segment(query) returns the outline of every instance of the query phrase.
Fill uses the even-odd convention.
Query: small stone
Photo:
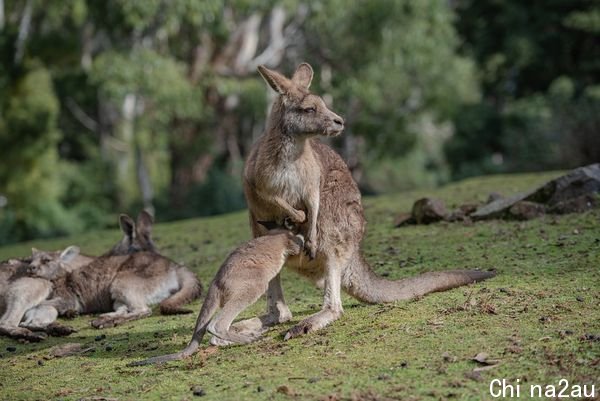
[[[107,345],[105,348],[106,351],[109,352],[113,350],[113,347],[111,345]]]
[[[104,334],[96,336],[94,340],[97,341],[101,341],[105,339],[106,339],[106,335]]]
[[[6,351],[11,352],[16,352],[17,348],[13,346],[7,346],[6,349]]]
[[[578,302],[584,302],[584,298],[580,296],[577,296],[576,299]]]
[[[415,221],[411,213],[400,213],[394,220],[394,227],[399,227],[410,224],[414,224],[416,222]]]
[[[256,391],[259,392],[263,392],[264,390],[262,386],[257,386],[257,387]]]
[[[199,396],[199,397],[203,396],[207,395],[206,394],[203,388],[198,386],[194,386],[193,388],[192,386],[192,392],[194,396]]]
[[[42,360],[38,360],[37,363],[38,366],[42,366],[44,365],[44,361]]]
[[[521,201],[517,202],[509,208],[509,212],[510,216],[519,220],[530,220],[541,216],[545,214],[546,208],[544,205],[538,203],[527,201]]]
[[[386,381],[390,379],[391,377],[390,375],[386,374],[381,374],[379,375],[378,375],[377,379],[382,381]]]
[[[497,192],[493,192],[488,195],[488,200],[487,198],[486,204],[488,204],[493,202],[504,198],[505,197],[501,194]]]
[[[446,219],[449,215],[444,202],[438,199],[430,198],[423,198],[418,200],[413,204],[412,215],[418,224],[427,224],[440,221]]]
[[[277,388],[277,393],[286,394],[284,395],[292,396],[296,395],[295,391],[290,387],[286,385],[282,385]]]
[[[312,377],[308,379],[308,383],[312,383],[311,384],[318,382],[320,379],[320,377]]]

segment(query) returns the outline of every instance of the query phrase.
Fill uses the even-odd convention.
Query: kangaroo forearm
[[[63,316],[67,314],[77,313],[81,312],[81,306],[79,302],[73,297],[56,297],[42,303],[42,305],[52,306],[58,311],[59,315]]]
[[[265,199],[270,203],[272,203],[276,205],[280,208],[284,210],[288,215],[295,215],[296,213],[296,209],[292,207],[289,203],[279,196],[271,196],[270,199]]]

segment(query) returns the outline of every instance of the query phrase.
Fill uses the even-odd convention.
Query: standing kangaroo
[[[395,281],[386,280],[374,274],[359,250],[366,229],[360,193],[347,166],[338,154],[317,139],[319,135],[332,137],[340,134],[344,127],[342,118],[328,109],[321,98],[308,91],[314,73],[310,65],[302,62],[290,79],[263,66],[257,68],[267,84],[279,94],[273,105],[266,124],[266,131],[253,147],[246,162],[243,181],[253,235],[257,237],[265,234],[258,221],[281,221],[287,217],[300,222],[302,215],[301,211],[306,210],[308,218],[301,231],[306,233],[307,246],[312,258],[289,257],[287,265],[325,289],[323,306],[321,311],[303,320],[285,334],[287,339],[323,328],[340,317],[343,312],[340,293],[342,288],[351,295],[364,302],[377,303],[411,299],[429,293],[453,288],[492,277],[492,272],[461,270],[426,273],[413,278]],[[279,274],[269,284],[267,314],[262,317],[239,322],[236,328],[253,331],[261,331],[266,327],[289,320],[292,316],[284,300]]]
[[[137,366],[183,359],[191,355],[197,350],[206,331],[228,344],[245,344],[256,340],[257,336],[240,334],[230,330],[231,324],[238,314],[254,303],[266,292],[269,282],[279,273],[288,257],[294,255],[298,255],[302,252],[304,245],[303,237],[288,230],[274,227],[271,223],[259,223],[269,230],[265,236],[255,238],[244,244],[230,254],[220,268],[210,286],[197,320],[192,339],[185,349],[177,353],[151,358],[128,365]],[[219,313],[214,314],[220,308]]]
[[[58,274],[58,262],[63,272],[70,272],[89,264],[96,258],[79,254],[79,249],[75,247],[70,247],[61,252],[45,252],[32,249],[32,257],[16,260],[11,260],[2,264],[0,268],[0,334],[15,338],[21,338],[31,341],[39,341],[46,338],[46,334],[59,335],[68,335],[74,330],[56,323],[48,324],[47,320],[48,312],[45,308],[38,305],[50,296],[54,285],[50,280],[53,274]],[[120,215],[119,220],[120,227],[124,237],[107,252],[104,256],[126,255],[141,251],[157,252],[152,240],[153,217],[144,210],[137,216],[137,224],[128,216],[124,214]],[[31,262],[39,267],[43,265],[44,269],[40,269],[37,275],[33,276]]]

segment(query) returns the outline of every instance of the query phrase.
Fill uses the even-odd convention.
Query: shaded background
[[[434,186],[469,176],[494,173],[569,168],[600,160],[600,2],[579,0],[386,0],[372,1],[132,0],[84,1],[0,0],[0,243],[67,234],[113,225],[119,212],[136,212],[141,206],[154,210],[160,221],[227,212],[245,207],[240,178],[244,160],[254,140],[261,134],[272,95],[255,70],[260,63],[290,75],[299,62],[309,61],[317,71],[312,87],[348,124],[343,136],[332,143],[348,163],[364,194]]]

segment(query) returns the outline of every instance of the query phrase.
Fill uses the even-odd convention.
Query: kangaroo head
[[[50,280],[55,279],[68,272],[67,264],[74,260],[80,253],[80,249],[76,246],[70,246],[61,252],[47,252],[38,250],[34,248],[32,250],[32,259],[28,268],[28,274],[35,277],[44,278]]]
[[[284,76],[261,65],[257,69],[270,87],[280,95],[274,103],[269,119],[270,126],[275,127],[286,134],[299,137],[304,136],[322,135],[327,136],[338,136],[344,128],[344,120],[335,113],[327,108],[322,98],[309,92],[309,88],[313,77],[313,69],[308,63],[301,63],[290,80]]]
[[[294,256],[299,254],[303,251],[304,247],[304,236],[301,234],[294,234],[288,231],[288,255]]]
[[[268,230],[269,230],[266,235],[278,235],[285,234],[287,239],[286,248],[287,255],[297,255],[302,252],[304,245],[304,236],[298,233],[299,227],[293,224],[289,218],[286,218],[282,224],[272,221],[256,221]]]
[[[125,214],[121,214],[119,218],[119,224],[124,236],[121,241],[114,245],[108,255],[112,256],[121,255],[126,255],[141,251],[157,252],[152,239],[152,233],[153,217],[147,212],[143,210],[138,216],[136,224],[131,217]]]

